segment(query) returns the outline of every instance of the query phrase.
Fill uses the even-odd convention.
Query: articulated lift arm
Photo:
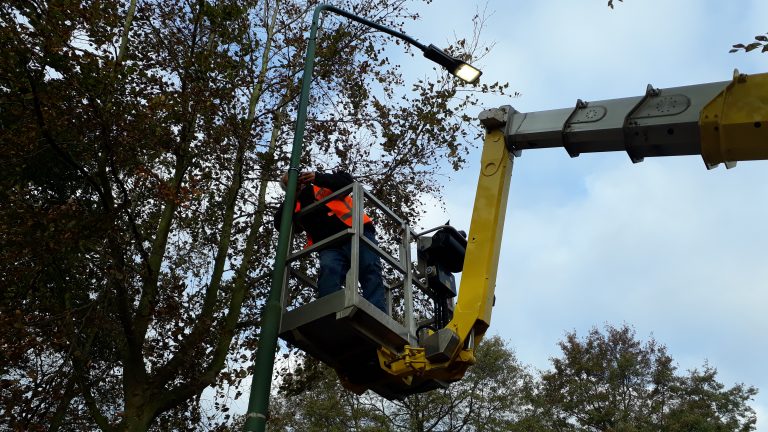
[[[459,293],[452,320],[443,328],[426,337],[419,347],[407,347],[402,353],[395,353],[383,348],[379,350],[380,365],[386,372],[404,378],[420,376],[449,382],[459,380],[469,366],[475,362],[474,348],[490,325],[505,212],[514,156],[528,149],[563,147],[573,158],[582,153],[626,151],[634,163],[646,157],[688,155],[701,155],[708,169],[723,163],[730,169],[738,161],[768,159],[768,74],[744,75],[735,71],[733,81],[729,81],[657,90],[649,85],[644,96],[592,102],[578,101],[575,108],[528,113],[520,113],[508,107],[484,111],[479,117],[487,131],[482,154],[481,167]]]

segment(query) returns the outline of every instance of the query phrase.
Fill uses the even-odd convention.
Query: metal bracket
[[[377,351],[377,353],[381,369],[392,375],[410,379],[413,372],[422,372],[427,369],[429,363],[426,358],[424,348],[405,345],[402,353],[393,352],[384,347],[380,347]]]
[[[589,103],[580,99],[577,99],[576,105],[564,123],[561,131],[562,137],[563,146],[568,153],[572,157],[578,157],[580,153],[571,147],[569,140],[569,132],[572,124],[573,124],[578,112],[589,107]]]
[[[571,120],[569,125],[579,124],[590,123],[598,122],[606,116],[607,112],[606,107],[598,105],[590,105],[584,108],[576,110]]]
[[[738,83],[743,83],[747,82],[748,75],[746,74],[740,73],[738,69],[736,68],[733,73],[733,81],[737,82]]]
[[[507,122],[508,111],[507,106],[503,106],[499,108],[490,109],[482,111],[478,116],[478,118],[483,126],[487,130],[498,129],[504,127]]]
[[[661,89],[656,89],[649,83],[646,88],[645,94],[631,110],[626,114],[623,124],[625,150],[634,164],[635,163],[643,162],[644,158],[636,153],[632,145],[633,139],[632,133],[630,129],[637,124],[633,119],[635,114],[649,98],[661,96]]]
[[[687,110],[691,105],[691,99],[687,96],[683,94],[673,94],[663,95],[661,89],[657,89],[648,83],[645,94],[625,117],[623,126],[625,149],[633,162],[634,163],[642,162],[644,158],[637,150],[641,141],[645,141],[646,139],[637,128],[640,124],[640,120],[662,117],[679,115]]]
[[[511,157],[521,157],[522,153],[522,150],[516,148],[515,141],[516,133],[525,121],[527,114],[525,113],[520,113],[513,109],[511,109],[511,121],[507,123],[504,133],[505,145]]]

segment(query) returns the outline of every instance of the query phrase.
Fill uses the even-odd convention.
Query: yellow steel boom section
[[[474,344],[478,343],[490,324],[500,249],[513,162],[512,155],[507,151],[502,130],[492,130],[487,133],[482,152],[481,167],[473,210],[460,290],[453,318],[447,327],[458,334],[462,348],[467,337],[474,336]],[[474,345],[465,348],[474,351]]]
[[[736,71],[732,82],[709,103],[702,110],[700,119],[701,129],[702,157],[709,168],[720,163],[729,163],[739,161],[768,159],[768,73],[749,76]]]
[[[450,360],[433,364],[426,357],[423,349],[408,347],[402,355],[383,349],[379,350],[380,362],[383,368],[394,375],[401,376],[416,374],[424,374],[432,378],[450,381],[460,379],[469,365],[474,364],[474,348],[489,326],[494,299],[494,291],[508,192],[512,169],[512,157],[506,148],[503,131],[498,129],[487,132],[483,147],[481,162],[482,167],[478,182],[459,296],[453,317],[446,328],[459,337],[456,352],[449,354]],[[467,344],[468,337],[474,339],[473,344]]]
[[[421,346],[407,346],[401,353],[382,347],[378,352],[381,368],[408,383],[412,377],[428,378],[450,382],[461,379],[468,366],[474,363],[474,349],[490,324],[504,219],[512,167],[512,154],[520,155],[523,150],[541,148],[564,147],[573,158],[584,152],[626,151],[634,163],[646,157],[685,155],[701,155],[708,169],[724,162],[729,169],[738,161],[768,159],[768,74],[744,75],[735,71],[733,81],[656,90],[650,84],[644,96],[593,102],[578,101],[575,108],[521,114],[508,107],[485,111],[480,118],[487,130],[483,148],[481,166],[458,298],[453,317],[446,327],[430,334]]]

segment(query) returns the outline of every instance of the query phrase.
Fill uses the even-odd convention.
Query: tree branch
[[[156,378],[161,381],[168,380],[177,369],[210,330],[220,287],[231,239],[234,216],[238,194],[242,186],[244,160],[250,133],[250,129],[255,112],[255,107],[262,95],[262,86],[266,76],[274,33],[275,24],[278,14],[279,8],[275,6],[272,13],[266,36],[266,40],[259,73],[255,80],[255,86],[251,95],[247,117],[242,124],[244,129],[241,134],[237,148],[233,170],[233,177],[224,199],[224,212],[217,251],[214,261],[213,271],[205,295],[202,307],[193,329],[170,360],[157,371]],[[276,123],[273,129],[273,135],[276,141],[276,131],[280,128],[280,123]],[[266,189],[266,182],[261,182],[260,191]],[[232,341],[227,340],[227,348]],[[239,305],[237,312],[239,314]]]
[[[67,381],[64,392],[62,396],[62,399],[57,406],[53,414],[49,424],[49,432],[57,432],[61,426],[65,415],[71,401],[75,395],[75,379],[71,376]]]
[[[195,135],[194,130],[197,119],[197,110],[188,111],[190,102],[188,83],[192,70],[192,60],[197,49],[198,39],[197,35],[202,18],[202,10],[205,2],[199,1],[192,32],[190,48],[181,81],[182,91],[182,99],[181,108],[184,113],[187,121],[182,125],[171,187],[173,195],[165,200],[165,204],[152,246],[151,252],[149,257],[147,274],[144,278],[139,304],[134,319],[134,337],[142,348],[157,300],[157,291],[161,265],[166,251],[167,243],[175,213],[178,206],[178,198],[185,173],[188,166],[188,156],[189,147]]]
[[[78,172],[93,188],[99,196],[104,208],[109,209],[110,205],[105,192],[94,177],[66,151],[58,144],[48,128],[43,114],[42,105],[36,80],[32,73],[26,65],[30,59],[21,57],[19,62],[26,74],[27,80],[33,95],[33,107],[38,127],[46,142],[67,164]]]

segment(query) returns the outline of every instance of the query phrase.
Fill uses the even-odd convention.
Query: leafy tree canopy
[[[0,428],[22,430],[188,430],[228,422],[226,397],[241,397],[236,389],[247,377],[258,334],[258,320],[274,251],[271,217],[277,198],[275,185],[287,163],[310,16],[317,0],[48,1],[0,3],[0,143],[0,280],[3,288],[0,299]],[[479,84],[467,88],[442,71],[406,81],[382,51],[392,40],[366,27],[329,15],[322,19],[303,161],[305,168],[343,168],[358,176],[383,202],[406,218],[418,217],[425,194],[440,195],[435,175],[442,166],[460,167],[476,132],[465,112],[480,92],[503,92],[505,85]],[[332,4],[398,30],[419,19],[402,0],[337,0]],[[474,32],[446,49],[456,55],[475,60],[485,52]],[[200,404],[200,394],[209,387],[219,395],[211,408]]]
[[[755,413],[747,404],[757,393],[756,388],[740,384],[727,388],[717,380],[717,370],[706,363],[701,370],[695,369],[680,375],[665,347],[651,338],[644,343],[636,338],[635,331],[627,325],[616,327],[606,325],[602,331],[594,327],[584,338],[579,338],[575,332],[567,334],[565,340],[559,343],[563,355],[552,359],[552,370],[542,373],[536,401],[546,425],[556,430],[591,431],[739,431],[754,430],[756,420]]]
[[[478,363],[469,369],[465,378],[446,389],[409,396],[402,400],[388,401],[369,392],[360,397],[348,392],[340,384],[333,371],[309,358],[284,381],[280,392],[273,399],[270,428],[279,431],[410,431],[418,432],[437,431],[494,431],[515,430],[515,423],[525,415],[527,405],[526,398],[532,387],[532,376],[499,337],[492,337],[482,341],[477,350]]]
[[[446,389],[410,396],[398,401],[388,401],[369,393],[358,397],[342,389],[332,371],[311,359],[306,359],[284,376],[280,392],[273,399],[270,428],[280,431],[448,431],[603,432],[673,432],[692,431],[745,432],[755,430],[755,411],[748,405],[757,392],[755,388],[741,384],[729,388],[717,380],[717,370],[705,362],[702,368],[680,373],[666,348],[651,338],[643,343],[630,326],[606,326],[602,330],[594,328],[584,338],[570,332],[559,344],[561,354],[551,359],[551,369],[534,373],[518,361],[510,348],[498,337],[488,338],[477,347],[478,363],[469,369],[465,378]]]

